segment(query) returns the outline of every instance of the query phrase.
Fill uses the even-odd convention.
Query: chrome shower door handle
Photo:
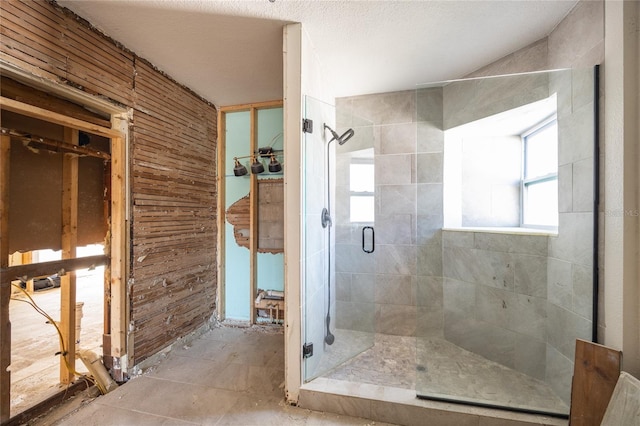
[[[373,253],[375,249],[375,231],[373,227],[369,226],[366,226],[362,228],[362,250],[366,253]],[[365,246],[365,234],[367,230],[371,230],[371,242],[370,249],[366,249]]]

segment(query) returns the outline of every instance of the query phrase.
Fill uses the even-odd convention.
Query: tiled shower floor
[[[417,389],[421,395],[493,405],[560,414],[568,414],[569,406],[557,397],[546,383],[467,351],[443,339],[436,338],[420,340],[420,364],[416,365],[416,338],[410,337],[376,334],[374,345],[323,376],[331,379],[409,389]],[[339,352],[349,352],[349,342],[361,342],[367,339],[371,340],[371,335],[364,334],[359,338],[351,331],[335,330],[336,340],[330,351],[332,359],[340,359]]]
[[[334,333],[336,337],[335,342],[329,352],[333,355],[328,358],[329,362],[347,357],[339,353],[347,353],[354,344],[362,348],[365,342],[374,340],[374,345],[369,349],[365,350],[323,376],[327,378],[362,383],[376,384],[407,389],[415,389],[416,379],[416,339],[412,337],[396,336],[376,334],[374,338],[371,334],[337,329]]]

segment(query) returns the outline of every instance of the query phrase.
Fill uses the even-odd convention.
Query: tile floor
[[[355,356],[322,376],[326,378],[357,383],[364,383],[396,388],[415,390],[418,394],[450,400],[511,407],[519,409],[568,415],[570,407],[553,393],[552,389],[546,383],[472,353],[440,338],[418,339],[411,337],[376,334],[373,347]],[[335,330],[336,339],[331,351],[347,351],[340,344],[348,346],[351,341],[359,341],[352,331]],[[328,359],[342,359],[341,355],[333,353]],[[367,333],[361,333],[367,335],[360,340],[369,338]],[[420,364],[416,373],[416,362]]]
[[[213,329],[191,343],[171,350],[164,358],[137,377],[108,394],[94,399],[85,396],[75,401],[76,407],[70,414],[51,413],[30,423],[35,426],[62,425],[187,425],[191,424],[208,425],[366,425],[375,423],[365,419],[314,411],[290,406],[285,403],[283,395],[284,367],[284,338],[281,327],[267,326],[256,326],[251,328],[218,327]],[[378,425],[390,424],[374,422]]]
[[[557,408],[562,414],[567,408],[544,383],[475,355],[441,339],[427,339],[379,334],[358,336],[356,332],[336,328],[334,344],[317,353],[323,357],[316,372],[320,373],[321,368],[329,368],[336,361],[343,363],[301,387],[299,405],[314,410],[332,412],[413,426],[432,425],[504,426],[529,425],[567,426],[567,419],[492,408],[416,398],[416,388],[423,394],[467,401],[472,400],[493,406],[497,404],[526,409],[537,409],[547,412]],[[353,354],[351,343],[356,348],[362,348],[363,341],[373,345],[345,362],[345,354]]]

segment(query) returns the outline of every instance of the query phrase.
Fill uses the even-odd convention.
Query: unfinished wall
[[[63,163],[63,154],[39,147],[35,144],[26,145],[24,141],[17,138],[12,138],[11,151],[9,226],[9,253],[46,249],[61,250],[62,219]],[[100,158],[85,156],[78,158],[78,211],[77,242],[78,246],[103,243],[107,229],[104,201],[104,161]],[[2,111],[1,120],[3,129],[16,130],[21,133],[63,140],[64,127],[6,111]],[[105,153],[109,152],[109,141],[101,136],[91,135],[91,147],[100,150]]]
[[[52,3],[41,1],[19,1],[1,1],[2,29],[0,44],[0,59],[36,76],[78,88],[132,109],[129,137],[130,191],[130,258],[129,281],[131,345],[128,349],[131,364],[135,364],[206,322],[211,316],[215,307],[216,279],[215,248],[216,234],[216,108],[156,69],[150,64],[90,27],[85,21]]]

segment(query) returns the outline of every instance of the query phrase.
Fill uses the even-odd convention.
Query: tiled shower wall
[[[397,335],[416,336],[418,319],[429,327],[420,327],[420,332],[442,336],[442,271],[441,252],[443,139],[442,124],[442,89],[419,90],[337,99],[336,106],[339,131],[352,126],[356,136],[346,144],[337,148],[337,168],[336,213],[338,220],[336,237],[337,309],[337,327]],[[370,256],[362,252],[361,229],[368,224],[350,224],[348,214],[349,199],[348,176],[350,159],[356,151],[374,147],[375,185],[375,251]],[[361,314],[373,309],[374,318]]]
[[[466,231],[448,231],[443,231],[443,254],[445,338],[461,347],[541,380],[545,379],[546,336],[548,236],[544,235],[521,235]]]
[[[443,89],[431,89],[340,99],[337,104],[339,128],[353,127],[359,137],[353,144],[339,147],[336,197],[339,222],[343,224],[336,236],[337,308],[338,327],[396,335],[443,336],[465,348],[532,376],[549,382],[559,394],[568,400],[575,337],[590,339],[592,219],[591,213],[593,145],[590,95],[591,69],[556,73],[551,77],[545,74],[452,84]],[[443,240],[443,129],[546,98],[557,91],[559,105],[560,223],[558,236],[522,235],[445,231]],[[374,144],[376,252],[372,255],[362,254],[360,224],[348,224],[348,168],[351,155],[367,146],[366,137]],[[358,126],[353,116],[363,117],[372,124]],[[361,313],[374,308],[375,322]]]
[[[558,394],[566,398],[570,393],[570,382],[561,378],[572,374],[575,345],[573,339],[577,335],[591,341],[590,331],[592,319],[591,293],[592,277],[591,263],[588,259],[592,254],[593,244],[590,233],[586,231],[592,228],[593,188],[583,177],[591,173],[593,164],[592,133],[584,134],[593,124],[591,120],[593,108],[592,100],[585,97],[592,83],[590,67],[604,62],[604,1],[581,1],[547,37],[475,72],[473,77],[548,69],[572,68],[572,90],[558,92],[558,104],[559,136],[567,142],[559,150],[559,191],[560,195],[559,214],[560,228],[566,230],[556,238],[549,238],[548,285],[548,305],[547,326],[549,335],[546,358],[547,368],[547,380]],[[604,212],[606,208],[606,199],[600,202],[600,247],[604,239]],[[560,87],[561,79],[568,79],[566,74],[550,79],[550,88],[553,92]],[[598,258],[599,281],[603,282],[604,272],[603,255]],[[602,310],[603,293],[601,285],[598,300]],[[600,148],[600,163],[604,164],[603,158],[604,148]],[[601,79],[600,98],[604,92]],[[599,329],[605,328],[600,321]],[[582,133],[575,130],[579,128],[583,129]]]
[[[546,358],[547,370],[547,380],[558,394],[567,399],[570,394],[570,381],[563,378],[572,374],[575,345],[573,340],[577,335],[591,341],[590,331],[592,318],[591,294],[592,276],[591,263],[587,260],[594,245],[591,240],[592,216],[593,187],[583,178],[585,174],[590,174],[593,164],[592,133],[576,132],[579,127],[587,131],[591,125],[593,102],[583,97],[590,92],[588,86],[592,84],[590,67],[604,62],[604,1],[581,1],[548,36],[469,75],[476,77],[549,69],[572,68],[572,90],[558,92],[558,114],[560,139],[567,141],[559,150],[559,226],[564,230],[557,238],[551,237],[549,241],[548,277],[548,304],[547,323],[548,341]],[[604,240],[603,212],[606,208],[604,199],[600,204],[600,246]],[[550,79],[550,91],[557,91],[562,79],[569,78],[564,74]],[[604,276],[603,255],[598,258],[600,283]],[[597,299],[602,307],[602,285]],[[599,163],[603,164],[603,147]],[[601,85],[599,97],[605,91]]]
[[[499,293],[484,287],[497,284],[479,274],[474,282],[471,272],[481,263],[492,267],[494,278],[502,273],[513,276],[514,262],[496,254],[489,255],[475,247],[472,252],[458,253],[459,248],[444,248],[445,284],[452,278],[468,284],[455,283],[461,290],[456,292],[446,285],[445,298],[445,336],[459,345],[493,360],[546,381],[568,402],[569,397],[576,338],[591,340],[592,278],[593,180],[593,69],[586,68],[554,72],[456,83],[445,86],[444,116],[446,129],[557,94],[558,113],[559,199],[559,224],[557,236],[549,236],[544,255],[549,257],[542,265],[539,259],[531,260],[537,267],[529,270],[536,283],[536,293],[520,292],[507,280]],[[464,321],[456,314],[466,302],[458,299],[463,288],[476,294],[475,315]],[[515,316],[509,320],[510,302],[502,296],[514,298],[519,294],[519,300],[511,300],[511,306],[517,306],[532,328],[529,333],[522,330]],[[513,243],[523,237],[514,236],[499,236]],[[518,250],[519,253],[540,256],[544,254]],[[543,281],[539,279],[540,271],[547,271]],[[467,277],[461,277],[458,268],[466,266],[462,271]],[[474,240],[488,237],[475,234]],[[478,288],[468,283],[483,284]]]
[[[560,233],[559,237],[533,237],[537,241],[547,239],[546,254],[498,250],[495,246],[481,247],[476,240],[476,233],[441,236],[443,135],[442,93],[411,91],[337,99],[338,126],[356,128],[356,136],[365,134],[376,143],[375,166],[383,169],[376,172],[376,227],[380,245],[387,246],[377,252],[377,256],[360,265],[365,271],[360,276],[350,272],[349,244],[360,251],[359,230],[349,228],[338,234],[336,250],[341,250],[336,264],[343,272],[338,273],[338,314],[350,318],[339,325],[348,328],[358,323],[354,299],[375,306],[375,332],[409,335],[416,333],[440,335],[444,333],[443,318],[454,314],[456,304],[443,304],[442,252],[448,257],[454,249],[466,249],[482,259],[483,264],[502,257],[511,261],[513,282],[508,284],[523,291],[510,295],[511,301],[503,311],[491,312],[491,297],[480,296],[480,302],[490,310],[480,316],[498,325],[525,296],[535,301],[533,311],[540,307],[538,298],[547,297],[544,323],[545,343],[535,337],[520,339],[525,346],[515,350],[506,361],[537,377],[545,378],[559,395],[568,398],[575,337],[590,338],[591,306],[591,271],[588,259],[593,245],[590,240],[592,187],[581,177],[592,172],[593,154],[590,148],[593,139],[576,128],[589,129],[588,115],[593,106],[580,88],[590,84],[588,68],[604,60],[604,7],[602,1],[581,1],[548,36],[475,72],[474,77],[569,67],[574,68],[572,90],[558,93],[560,138],[565,141],[559,152]],[[554,93],[567,75],[550,78],[547,93]],[[445,283],[445,297],[456,294],[448,277]],[[489,287],[477,291],[496,296],[498,288]],[[532,269],[528,282],[524,280],[524,268]],[[357,122],[357,114],[372,122],[365,124]],[[540,323],[537,319],[532,333],[541,332]],[[350,140],[342,149],[357,149]],[[495,236],[479,236],[480,240],[503,238]],[[406,256],[407,265],[401,265],[400,256]],[[459,295],[476,295],[476,290]],[[513,256],[520,258],[520,263],[513,263]],[[347,202],[343,187],[342,204]],[[392,267],[389,271],[383,271],[383,265]],[[521,262],[527,256],[531,263]],[[342,168],[349,162],[343,158]]]
[[[550,88],[558,92],[559,167],[558,171],[559,211],[559,231],[557,237],[549,237],[549,255],[547,273],[548,296],[547,315],[547,380],[557,393],[569,400],[570,394],[570,380],[559,380],[573,375],[573,362],[575,355],[575,338],[591,341],[592,337],[593,281],[593,269],[594,179],[594,134],[593,69],[585,68],[556,74],[550,80]]]

